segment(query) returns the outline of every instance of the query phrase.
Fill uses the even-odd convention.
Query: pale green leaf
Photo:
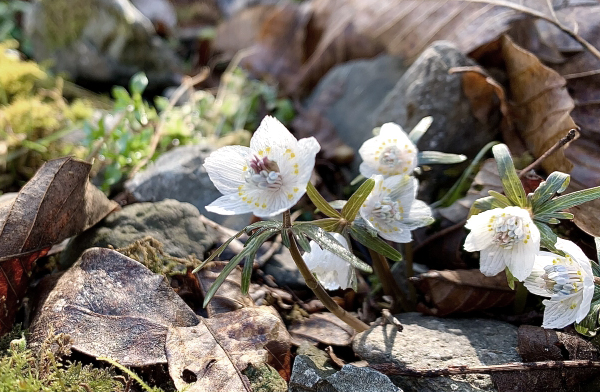
[[[484,211],[490,210],[496,208],[503,208],[507,206],[502,202],[498,199],[492,196],[481,198],[476,200],[471,207],[469,212],[469,216],[476,215]]]
[[[545,248],[552,252],[560,254],[564,254],[563,252],[558,250],[555,246],[557,239],[557,235],[553,231],[550,226],[544,223],[538,221],[534,221],[534,225],[535,224],[539,230],[540,234],[540,245]]]
[[[323,249],[331,252],[339,256],[350,263],[352,266],[368,273],[372,273],[372,268],[361,260],[356,257],[353,253],[344,247],[330,234],[319,227],[309,224],[298,224],[295,228],[317,243]]]
[[[420,120],[418,124],[414,127],[408,135],[409,140],[416,146],[422,136],[426,133],[433,121],[433,119],[430,115]]]
[[[300,246],[305,252],[310,253],[311,251],[310,243],[309,242],[303,233],[295,228],[291,228],[297,242]]]
[[[360,208],[369,195],[373,189],[375,185],[375,181],[372,179],[368,179],[357,189],[344,206],[341,212],[342,217],[347,221],[350,222],[354,221],[358,213]]]
[[[570,175],[560,172],[552,172],[540,185],[534,192],[532,198],[532,208],[535,214],[537,209],[544,203],[552,198],[557,193],[561,193],[566,189],[570,182]]]
[[[394,261],[398,261],[402,260],[402,255],[395,249],[383,240],[377,236],[373,236],[365,229],[361,227],[356,225],[352,225],[351,228],[350,233],[353,238],[360,243],[370,249]]]
[[[317,226],[322,228],[326,231],[328,232],[332,232],[336,231],[339,225],[339,219],[335,218],[324,218],[326,219],[322,219],[314,221],[304,222],[298,222],[293,224],[296,225],[301,224],[305,224],[309,223]]]
[[[500,193],[493,190],[488,190],[488,194],[496,199],[498,205],[502,205],[502,207],[507,207],[513,205],[509,199],[504,195],[500,194]]]
[[[491,148],[498,167],[498,171],[501,179],[506,196],[514,203],[512,204],[522,207],[527,207],[527,196],[520,180],[514,167],[514,165],[508,149],[505,144],[499,144]]]
[[[507,268],[505,268],[505,272],[507,279],[507,283],[509,287],[513,290],[515,289],[515,283],[517,280],[512,274],[510,270]]]
[[[466,156],[461,154],[456,154],[446,153],[434,151],[423,151],[418,153],[418,165],[420,166],[424,165],[439,164],[452,164],[464,162],[466,160]]]
[[[542,205],[536,213],[540,214],[564,210],[584,203],[590,201],[600,198],[600,187],[596,187],[570,193],[551,200]]]
[[[340,213],[333,208],[329,204],[316,189],[313,185],[309,182],[307,186],[307,194],[315,206],[324,214],[329,217],[334,218],[339,218],[341,217]]]
[[[248,293],[253,269],[253,261],[250,261],[248,257],[244,265],[242,273],[241,282],[241,292],[244,296]]]

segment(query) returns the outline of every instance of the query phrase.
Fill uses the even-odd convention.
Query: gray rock
[[[214,186],[203,166],[204,159],[212,152],[211,147],[204,145],[191,145],[176,148],[162,155],[144,171],[137,174],[125,184],[126,189],[139,201],[158,201],[166,199],[173,199],[193,204],[202,214],[220,224],[235,230],[240,230],[250,223],[251,214],[225,216],[208,212],[205,207],[222,195]]]
[[[477,65],[452,44],[444,41],[437,41],[427,48],[403,75],[393,89],[374,112],[374,127],[387,122],[394,122],[400,125],[408,132],[424,117],[433,116],[433,123],[418,144],[419,150],[425,151],[429,150],[434,151],[465,154],[472,159],[484,145],[496,138],[501,118],[500,110],[492,111],[489,118],[479,119],[473,115],[470,101],[463,92],[462,74],[458,73],[449,74],[449,68],[456,67]],[[455,176],[449,176],[445,171],[449,167],[445,165],[435,165],[423,178],[427,182],[422,185],[421,195],[427,202],[437,197],[436,190],[450,187],[455,180]],[[463,172],[456,169],[456,177]]]
[[[303,355],[298,355],[295,359],[291,377],[289,384],[289,392],[353,392],[357,391],[366,392],[402,392],[402,390],[394,385],[388,377],[370,368],[366,368],[356,367],[352,365],[346,365],[337,373],[331,368],[324,370],[313,362],[309,356]]]
[[[323,77],[307,101],[308,108],[319,107],[325,115],[333,124],[341,140],[357,151],[365,140],[371,138],[375,122],[373,114],[387,95],[394,87],[403,74],[406,68],[399,58],[386,55],[382,55],[373,59],[352,61],[336,66]],[[360,157],[357,153],[353,165],[353,169],[357,175]]]
[[[151,236],[163,244],[165,252],[173,256],[183,258],[194,253],[199,259],[203,259],[203,254],[215,244],[216,234],[212,228],[206,226],[199,220],[200,214],[194,206],[174,200],[166,200],[158,203],[138,203],[127,206],[120,211],[111,214],[95,227],[73,238],[61,256],[60,264],[65,266],[74,263],[85,250],[92,247],[107,247],[111,245],[116,248],[123,247],[147,236]]]
[[[217,4],[220,10],[224,16],[228,18],[246,8],[257,5],[265,4],[265,5],[278,3],[281,0],[217,0]]]
[[[264,273],[272,276],[276,283],[281,287],[285,287],[287,286],[293,289],[302,289],[306,288],[305,282],[301,274],[291,256],[287,248],[283,247],[280,251],[274,254],[265,264],[262,268]]]
[[[522,360],[516,351],[517,343],[517,327],[500,321],[483,319],[444,319],[426,316],[418,313],[406,313],[396,316],[404,326],[404,330],[400,333],[393,325],[379,326],[357,335],[353,343],[353,349],[359,356],[371,363],[393,363],[412,368],[424,369],[443,368],[462,365],[472,366],[501,364]],[[489,375],[468,375],[459,377],[422,378],[398,376],[392,377],[393,382],[408,392],[427,392],[450,391],[464,392],[479,391],[496,391]]]
[[[127,0],[60,0],[46,1],[36,0],[26,16],[25,24],[27,36],[31,40],[34,58],[37,62],[51,60],[56,73],[66,73],[71,79],[96,83],[109,83],[126,85],[135,72],[144,71],[149,79],[149,88],[159,88],[179,84],[177,56],[164,40],[157,35],[151,21]]]

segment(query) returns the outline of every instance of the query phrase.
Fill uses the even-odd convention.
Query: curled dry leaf
[[[169,372],[178,390],[185,390],[189,392],[208,392],[217,391],[240,392],[251,392],[250,385],[242,371],[251,364],[257,366],[263,363],[267,363],[280,371],[289,372],[290,356],[290,337],[283,323],[272,307],[249,307],[218,315],[210,319],[202,319],[198,325],[193,327],[170,327],[166,343],[166,353],[169,364]]]
[[[219,288],[207,306],[206,306],[208,317],[212,317],[218,314],[224,313],[250,306],[254,306],[254,303],[250,296],[241,294],[241,269],[237,266],[227,277],[223,283]],[[196,274],[196,275],[202,294],[205,295],[213,283],[227,264],[227,262],[219,261],[210,263]]]
[[[51,246],[79,233],[92,226],[118,207],[117,203],[108,200],[103,193],[91,184],[88,179],[91,164],[68,157],[49,161],[42,166],[35,175],[22,189],[17,195],[4,199],[0,206],[0,299],[0,334],[10,331],[19,303],[27,288],[29,281],[29,274],[35,261],[48,252]]]
[[[523,324],[518,331],[518,345],[517,349],[524,362],[543,361],[584,360],[598,360],[600,356],[597,349],[592,343],[587,341],[577,334],[569,334]],[[494,375],[493,378],[500,392],[520,390],[535,392],[574,392],[598,389],[591,384],[586,387],[586,383],[598,376],[598,370],[591,368],[566,368],[562,369],[533,370],[518,372],[509,372]]]
[[[515,299],[515,292],[509,288],[504,272],[492,277],[485,276],[477,269],[471,270],[459,270],[429,271],[411,279],[424,296],[427,303],[419,305],[419,311],[429,315],[444,316],[454,313],[463,313],[478,310],[507,306]]]
[[[126,366],[143,366],[166,363],[165,344],[168,328],[172,326],[192,326],[198,324],[199,320],[194,313],[172,289],[164,277],[153,273],[140,263],[113,250],[102,248],[91,248],[85,252],[78,261],[53,284],[42,285],[41,296],[31,327],[31,342],[34,346],[42,343],[51,329],[56,333],[65,333],[72,337],[73,349],[94,357],[109,357]]]
[[[355,334],[354,330],[334,315],[330,313],[317,313],[311,315],[307,318],[293,321],[289,327],[289,332],[292,337],[293,344],[299,346],[303,343],[314,345],[321,343],[325,345],[342,346],[348,346],[352,341]]]

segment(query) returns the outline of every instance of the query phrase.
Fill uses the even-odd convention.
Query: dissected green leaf
[[[544,203],[552,198],[557,193],[562,193],[566,189],[570,182],[570,175],[557,171],[550,174],[545,181],[541,183],[539,187],[534,192],[532,198],[532,207],[534,212]]]
[[[260,228],[261,232],[253,234],[245,244],[244,249],[232,259],[230,261],[225,267],[206,293],[203,305],[205,307],[211,299],[232,270],[245,258],[247,263],[253,263],[254,257],[262,244],[269,238],[280,231],[272,227]]]
[[[543,214],[543,213],[559,211],[573,207],[595,199],[600,198],[600,187],[596,187],[587,189],[574,192],[556,198],[547,202],[539,208],[538,214]]]
[[[253,261],[250,261],[249,258],[245,261],[244,267],[242,272],[241,285],[241,293],[245,296],[248,292],[251,278],[253,267]]]
[[[540,241],[541,246],[544,247],[552,252],[562,254],[564,253],[560,251],[555,247],[557,240],[557,235],[553,231],[550,226],[544,223],[538,221],[534,221],[535,225],[539,228],[541,238]]]
[[[418,153],[418,165],[441,164],[451,164],[460,163],[466,160],[466,156],[461,154],[456,154],[439,152],[435,151],[422,151]]]
[[[352,266],[368,273],[372,273],[372,269],[370,266],[359,259],[351,252],[340,244],[333,236],[322,229],[320,227],[309,224],[300,224],[294,227],[300,232],[303,233],[308,237],[319,244],[322,249],[332,252],[349,262]]]
[[[550,223],[555,224],[559,223],[558,219],[573,219],[573,214],[566,212],[554,212],[550,213],[546,213],[533,216],[535,220],[537,220]]]
[[[482,198],[478,199],[473,203],[469,212],[469,216],[476,215],[484,211],[490,210],[496,208],[502,208],[506,207],[505,203],[496,198],[492,196]]]
[[[360,208],[373,189],[375,185],[375,181],[372,179],[367,179],[354,193],[350,198],[343,208],[341,212],[342,217],[349,222],[354,221],[358,213]]]
[[[504,195],[500,193],[493,190],[488,190],[488,194],[493,197],[498,201],[498,203],[504,207],[507,207],[512,205],[511,201]]]
[[[336,231],[339,225],[339,219],[335,218],[326,218],[321,220],[306,222],[297,223],[300,224],[304,224],[309,223],[317,226],[322,228],[326,231],[328,232],[332,232]]]
[[[420,120],[418,124],[414,127],[408,135],[409,140],[416,145],[424,134],[426,133],[433,121],[433,117],[427,116]]]
[[[377,236],[373,236],[364,228],[357,225],[352,225],[350,232],[351,236],[357,241],[363,245],[376,252],[394,261],[398,261],[402,260],[402,255],[395,249],[383,240]]]
[[[309,182],[307,186],[307,194],[315,206],[322,212],[327,216],[331,218],[339,218],[341,217],[340,213],[333,208],[329,204],[316,189],[313,185]]]
[[[504,143],[493,146],[492,151],[498,167],[498,171],[507,197],[516,205],[522,207],[526,207],[527,203],[527,196],[520,180],[517,174],[511,157],[508,148]]]
[[[292,228],[292,232],[294,233],[295,238],[297,242],[300,246],[305,252],[310,253],[311,251],[310,244],[305,235],[298,230],[295,230],[295,228]]]
[[[289,236],[290,233],[289,233],[288,229],[285,229],[281,231],[282,243],[288,250],[291,246],[291,244]]]

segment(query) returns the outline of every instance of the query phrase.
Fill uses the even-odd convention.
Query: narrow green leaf
[[[556,198],[549,201],[540,207],[538,213],[540,214],[564,210],[584,203],[590,201],[600,198],[600,187],[596,187],[570,193]]]
[[[289,237],[289,233],[287,229],[281,231],[282,240],[282,244],[287,248],[289,249],[291,246],[291,245]]]
[[[240,237],[244,233],[247,228],[245,228],[233,236],[231,237],[226,241],[215,251],[206,259],[198,266],[191,273],[195,273],[202,269],[207,264],[213,260],[221,254],[229,245],[233,240]]]
[[[353,186],[366,179],[366,177],[361,174],[360,174],[352,180],[350,184],[352,186]]]
[[[244,296],[248,293],[253,269],[253,258],[250,261],[248,256],[245,262],[242,273],[241,282],[241,292]]]
[[[513,290],[515,289],[515,283],[517,280],[512,274],[510,270],[507,268],[505,268],[505,272],[507,279],[508,286]]]
[[[310,253],[311,251],[310,244],[308,240],[305,236],[301,231],[294,228],[292,228],[292,231],[295,237],[296,241],[305,252]]]
[[[246,243],[244,249],[238,254],[232,258],[212,284],[206,293],[203,305],[205,307],[228,276],[233,270],[244,258],[249,259],[245,262],[253,263],[254,257],[258,249],[264,242],[278,231],[272,228],[265,228],[261,233],[251,236]]]
[[[476,200],[471,207],[469,213],[469,217],[480,213],[484,211],[490,210],[496,208],[503,208],[507,206],[502,202],[496,198],[492,196],[481,198]]]
[[[329,204],[316,189],[313,185],[309,182],[307,186],[307,194],[315,206],[324,214],[329,217],[334,218],[339,218],[341,217],[340,213],[333,208]]]
[[[324,230],[328,232],[332,232],[336,231],[339,225],[339,219],[335,218],[324,218],[326,219],[315,220],[317,221],[302,222],[294,223],[294,225],[301,224],[305,224],[309,223],[320,227],[324,229]]]
[[[452,204],[461,197],[462,197],[469,187],[471,183],[470,179],[479,163],[491,148],[499,142],[493,141],[488,143],[481,149],[467,168],[446,194],[439,200],[431,205],[431,208],[446,207]]]
[[[363,245],[384,256],[394,261],[398,261],[402,260],[402,255],[395,249],[387,243],[380,238],[376,236],[372,236],[367,230],[361,227],[356,225],[352,225],[350,232],[351,236],[357,241]]]
[[[534,192],[532,198],[532,208],[535,215],[537,209],[544,203],[552,198],[557,193],[561,193],[566,189],[570,182],[570,175],[557,171],[550,174],[545,181],[542,182]]]
[[[557,235],[553,231],[550,226],[544,223],[538,221],[534,221],[534,223],[537,227],[539,229],[541,238],[540,243],[543,247],[555,253],[563,254],[563,252],[558,250],[555,246],[557,239]]]
[[[244,231],[248,234],[250,234],[254,229],[261,228],[274,228],[278,230],[281,230],[284,224],[280,221],[258,221],[244,228]]]
[[[522,207],[527,207],[527,200],[525,191],[514,167],[514,165],[508,149],[505,144],[498,144],[491,149],[493,153],[498,167],[498,171],[501,179],[506,196],[514,203],[512,204]]]
[[[500,193],[493,190],[489,190],[488,193],[491,196],[495,198],[498,202],[497,204],[504,206],[502,207],[507,207],[512,205],[511,201],[504,195],[500,194]]]
[[[372,268],[361,260],[357,258],[354,254],[344,247],[330,234],[319,227],[308,224],[297,225],[295,228],[317,243],[323,249],[334,253],[349,262],[352,266],[368,273],[372,273]]]
[[[546,213],[542,214],[534,215],[534,220],[538,220],[544,222],[555,224],[559,223],[558,219],[568,219],[570,220],[574,218],[574,215],[570,213],[566,212],[554,212],[550,213]]]
[[[446,153],[434,151],[422,151],[417,154],[418,156],[418,166],[436,164],[450,164],[461,163],[467,159],[465,155],[460,154],[456,154]]]
[[[360,208],[369,195],[373,189],[375,185],[375,181],[372,179],[367,179],[354,193],[350,198],[343,208],[341,212],[341,216],[349,222],[354,221],[358,213]]]
[[[416,145],[424,134],[426,133],[433,121],[433,119],[430,115],[420,120],[418,124],[414,127],[408,135],[409,140]]]

